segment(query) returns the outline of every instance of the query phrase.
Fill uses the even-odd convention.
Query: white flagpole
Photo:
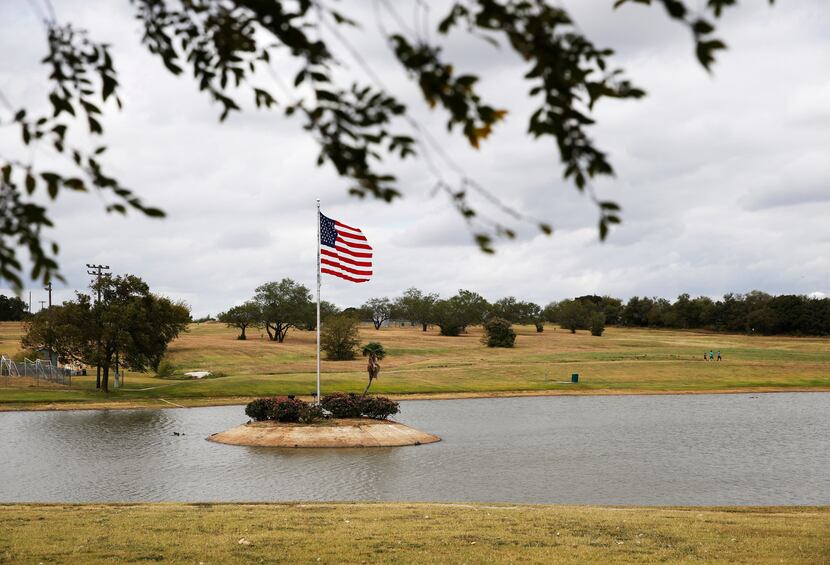
[[[317,217],[316,221],[317,225],[317,293],[316,316],[317,321],[316,326],[316,391],[317,395],[316,400],[319,405],[321,399],[320,394],[320,307],[321,269],[320,257],[321,253],[320,226],[321,222],[320,213],[320,199],[317,199]]]

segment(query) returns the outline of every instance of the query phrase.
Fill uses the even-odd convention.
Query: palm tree
[[[365,345],[362,350],[363,356],[368,358],[368,363],[367,368],[369,380],[367,385],[362,395],[365,396],[369,389],[374,379],[379,378],[380,366],[378,362],[384,358],[386,354],[384,347],[380,343],[372,342]]]

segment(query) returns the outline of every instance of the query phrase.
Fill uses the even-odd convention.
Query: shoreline
[[[727,389],[669,390],[660,390],[634,389],[628,390],[612,389],[564,390],[473,391],[426,393],[393,393],[385,395],[397,401],[447,400],[501,398],[540,397],[555,396],[653,396],[678,395],[751,394],[830,392],[830,387],[740,387]],[[257,397],[243,396],[202,398],[177,398],[169,400],[162,398],[139,400],[110,400],[75,402],[53,402],[7,403],[0,404],[0,412],[63,411],[193,408],[210,407],[246,404]],[[312,397],[297,395],[303,399],[311,401]]]

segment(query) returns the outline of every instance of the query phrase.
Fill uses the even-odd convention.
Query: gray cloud
[[[788,4],[739,6],[725,18],[720,34],[730,45],[710,76],[696,64],[689,35],[656,7],[626,6],[614,12],[606,0],[567,2],[581,28],[599,44],[615,47],[619,65],[650,94],[643,101],[603,103],[592,135],[611,156],[618,176],[595,182],[598,196],[621,203],[625,219],[606,244],[598,244],[595,207],[562,178],[555,145],[549,140],[532,141],[525,132],[534,104],[521,77],[525,64],[509,53],[456,32],[448,41],[447,54],[457,59],[460,71],[481,73],[484,98],[511,109],[508,119],[477,152],[457,134],[447,136],[443,113],[428,109],[378,37],[373,13],[362,3],[364,30],[348,33],[387,86],[409,103],[414,116],[465,171],[518,210],[553,222],[557,232],[550,239],[523,225],[515,242],[501,241],[494,257],[479,253],[444,195],[430,196],[436,179],[423,161],[388,162],[406,197],[393,205],[348,197],[348,185],[328,167],[315,167],[317,148],[295,121],[274,113],[249,111],[218,125],[218,111],[187,78],[173,78],[138,44],[140,36],[126,4],[54,0],[58,11],[113,45],[124,88],[125,109],[107,112],[108,165],[145,200],[168,211],[165,221],[105,215],[101,199],[91,195],[63,194],[53,209],[57,226],[49,235],[62,243],[61,260],[68,281],[56,294],[59,300],[86,286],[85,262],[108,262],[116,272],[139,273],[158,291],[189,301],[196,314],[215,313],[250,296],[260,283],[289,276],[313,287],[315,259],[314,198],[321,198],[326,214],[362,228],[376,250],[376,276],[370,284],[353,285],[325,279],[323,297],[346,306],[376,295],[396,295],[411,285],[447,294],[469,287],[491,298],[516,294],[542,303],[585,292],[675,296],[682,292],[717,296],[727,291],[829,292],[830,240],[827,154],[829,147],[830,40],[826,3],[816,0]],[[0,2],[0,17],[7,25],[0,39],[2,91],[14,102],[44,100],[43,37],[28,1]],[[0,150],[4,155],[17,146],[8,127],[0,131]],[[359,66],[344,54],[343,76],[362,76]],[[510,219],[473,194],[481,210],[502,221]],[[432,152],[448,182],[458,179]],[[280,74],[290,80],[292,70],[280,68]]]

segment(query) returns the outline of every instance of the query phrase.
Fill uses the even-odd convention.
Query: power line
[[[85,264],[88,270],[86,274],[91,275],[96,277],[96,282],[100,283],[100,280],[103,275],[103,271],[109,271],[111,267],[104,265]],[[101,299],[101,289],[99,284],[97,298],[99,303]]]

